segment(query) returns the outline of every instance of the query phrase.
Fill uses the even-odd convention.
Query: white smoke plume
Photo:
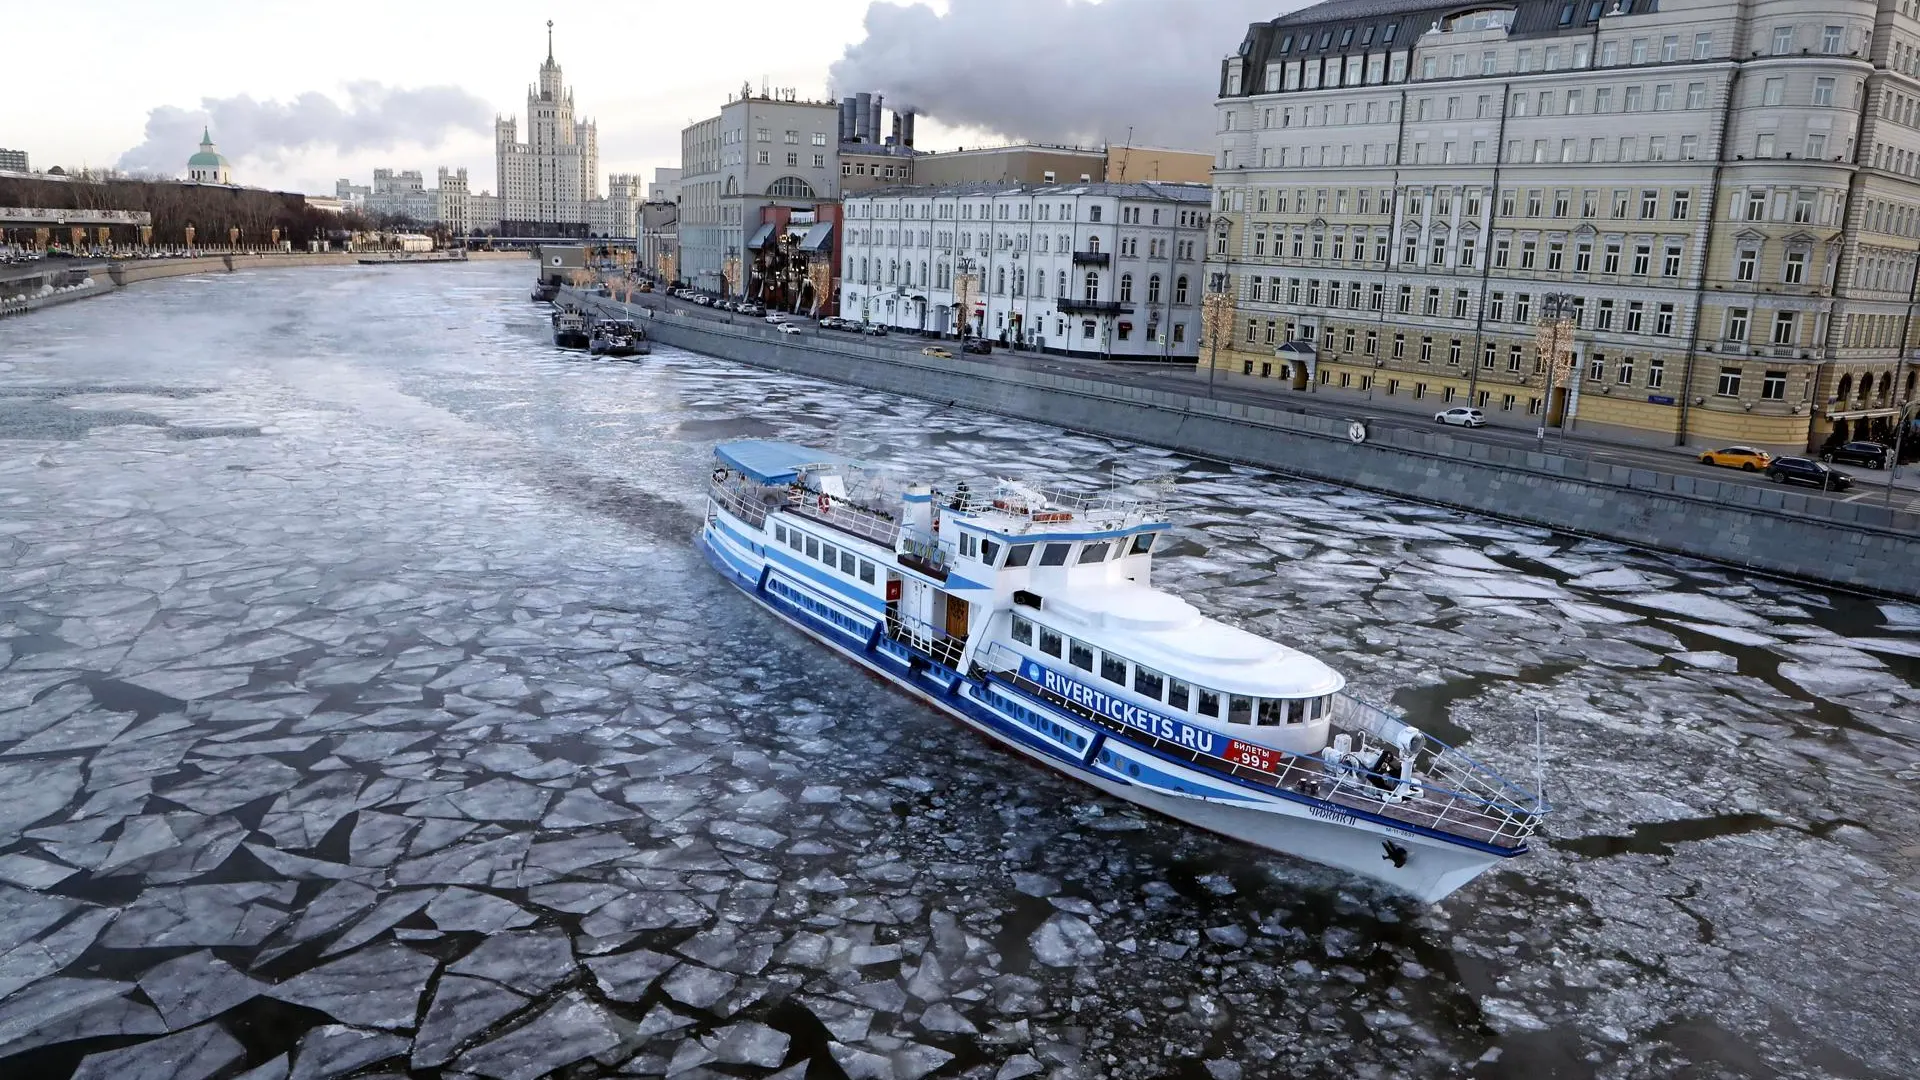
[[[403,89],[365,80],[346,85],[344,103],[322,92],[306,92],[289,101],[257,100],[248,95],[203,99],[198,110],[165,105],[150,109],[142,143],[120,155],[118,169],[136,173],[175,174],[198,145],[204,128],[208,128],[223,155],[268,162],[307,149],[330,149],[344,154],[363,149],[382,150],[409,144],[433,146],[455,132],[490,132],[493,111],[485,101],[453,85]]]
[[[1124,142],[1131,126],[1135,144],[1208,149],[1222,58],[1236,50],[1251,22],[1268,20],[1301,5],[1294,0],[951,0],[944,16],[921,2],[906,6],[874,1],[865,15],[866,39],[849,46],[830,71],[836,95],[868,91],[885,94],[889,108],[914,110],[950,126],[985,130],[1010,138],[1058,142]]]

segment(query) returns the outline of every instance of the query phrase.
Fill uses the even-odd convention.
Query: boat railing
[[[912,560],[917,566],[943,578],[951,571],[951,551],[937,540],[906,537],[899,540],[898,551],[901,556]]]
[[[1539,794],[1523,788],[1458,749],[1423,731],[1423,740],[1434,749],[1421,770],[1439,785],[1424,785],[1468,801],[1483,818],[1496,820],[1498,831],[1530,835],[1549,809]],[[1333,719],[1336,725],[1374,736],[1392,746],[1398,743],[1400,734],[1410,726],[1396,712],[1346,693],[1335,696]]]
[[[913,617],[890,611],[887,617],[887,634],[891,639],[919,650],[952,670],[958,671],[965,648],[965,640],[948,634],[944,628]]]
[[[711,498],[735,517],[754,528],[763,528],[768,513],[779,504],[780,496],[777,490],[745,482],[711,482],[709,492]]]
[[[1118,527],[1165,520],[1165,509],[1159,503],[1109,490],[1089,494],[1005,480],[992,484],[988,490],[976,491],[963,483],[952,490],[937,490],[934,495],[937,502],[960,512],[980,514],[998,512],[1044,525],[1077,521],[1101,526]]]
[[[890,549],[895,547],[899,531],[898,524],[878,511],[816,491],[796,487],[788,489],[786,506],[789,511]]]
[[[1348,764],[1331,764],[1321,756],[1300,754],[1266,746],[1275,768],[1263,769],[1166,740],[1072,702],[1019,674],[1021,655],[997,641],[982,651],[976,662],[982,669],[994,672],[1023,691],[1103,729],[1149,746],[1164,754],[1267,787],[1292,791],[1348,809],[1362,809],[1412,824],[1504,847],[1517,847],[1533,834],[1546,810],[1538,799],[1516,788],[1507,793],[1482,776],[1499,776],[1448,748],[1435,761],[1454,754],[1440,769],[1430,769],[1411,790],[1400,784],[1400,778]],[[1406,726],[1384,710],[1370,706],[1398,726]],[[1227,739],[1247,742],[1228,732]]]

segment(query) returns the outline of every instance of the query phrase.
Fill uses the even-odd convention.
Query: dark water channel
[[[43,1077],[814,1077],[1900,1077],[1913,1075],[1920,765],[1920,610],[912,401],[759,372],[669,350],[635,365],[556,353],[526,292],[527,266],[348,268],[182,279],[0,323],[0,1076]],[[735,436],[786,437],[948,478],[997,474],[1140,485],[1168,500],[1179,539],[1159,577],[1213,613],[1320,653],[1365,690],[1549,794],[1558,809],[1535,853],[1432,909],[1141,814],[986,745],[786,633],[717,579],[691,549],[712,442]]]

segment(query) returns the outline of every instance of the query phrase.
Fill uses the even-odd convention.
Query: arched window
[[[1133,298],[1133,277],[1131,273],[1125,273],[1119,278],[1118,300],[1123,303],[1131,302]]]
[[[1147,286],[1146,302],[1150,304],[1156,304],[1160,302],[1162,285],[1160,275],[1156,274],[1150,275]]]
[[[1045,285],[1046,279],[1043,271],[1035,275],[1035,297],[1044,298],[1046,294]]]
[[[869,276],[869,260],[864,256],[860,262],[860,270],[858,280],[862,283],[868,282]]]
[[[1088,237],[1087,243],[1088,245],[1087,249],[1089,253],[1096,254],[1100,253],[1100,240],[1098,235]]]
[[[1916,389],[1916,372],[1909,371],[1905,381],[1904,398],[1910,401]]]
[[[1849,374],[1841,377],[1837,387],[1837,396],[1840,401],[1844,402],[1848,400],[1850,396],[1853,383],[1852,376]]]
[[[731,176],[729,176],[726,182],[725,189],[725,194],[730,196],[739,194],[737,179]]]
[[[787,176],[777,180],[770,185],[767,192],[769,196],[783,198],[816,198],[814,190],[803,178]],[[729,194],[733,194],[733,180],[729,178]]]
[[[1083,299],[1088,302],[1095,302],[1099,300],[1099,277],[1098,272],[1089,270],[1085,275]]]
[[[996,271],[994,289],[995,295],[1004,295],[1006,284],[1006,271],[1005,267],[998,267]]]
[[[922,287],[925,287],[927,283],[927,262],[921,261],[918,267],[918,277],[917,284]]]
[[[1068,278],[1067,271],[1063,269],[1058,272],[1057,287],[1057,295],[1062,298],[1066,298],[1069,294],[1068,289]]]
[[[1188,303],[1189,285],[1188,279],[1185,275],[1181,275],[1176,280],[1174,294],[1174,304],[1184,304]]]
[[[898,282],[898,276],[899,264],[896,259],[889,264],[888,284],[894,284]]]
[[[1880,376],[1878,391],[1878,399],[1884,403],[1891,391],[1892,385],[1892,377],[1891,373],[1884,373]]]

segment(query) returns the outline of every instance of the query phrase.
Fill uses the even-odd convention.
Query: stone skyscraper
[[[517,117],[496,118],[496,148],[502,234],[584,236],[588,232],[589,204],[597,195],[597,130],[592,122],[576,121],[572,93],[564,86],[561,69],[552,55],[552,21],[548,21],[549,53],[539,72],[538,84],[529,89],[527,108],[528,141],[519,142]]]

